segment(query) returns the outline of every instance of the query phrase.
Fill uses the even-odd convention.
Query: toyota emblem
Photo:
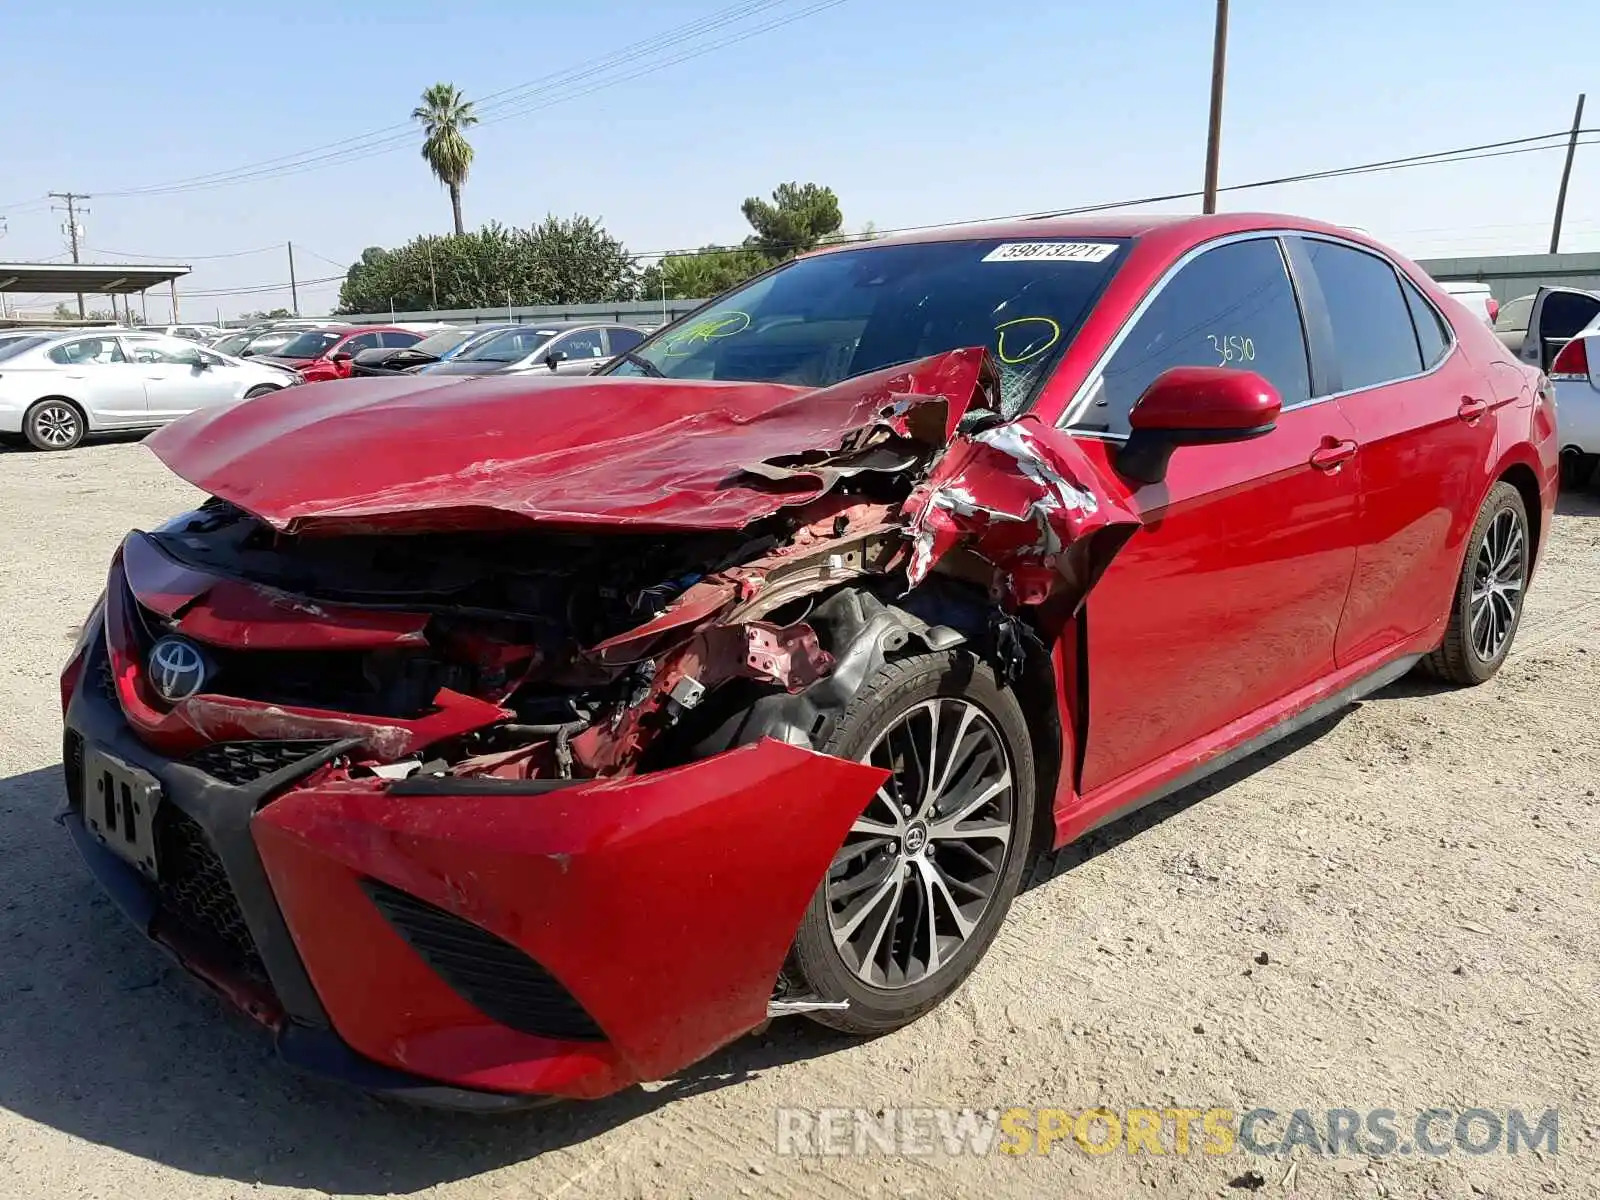
[[[161,638],[152,646],[147,662],[147,673],[151,684],[159,696],[168,703],[175,703],[198,693],[206,682],[207,672],[206,660],[195,645],[183,638],[170,636]]]

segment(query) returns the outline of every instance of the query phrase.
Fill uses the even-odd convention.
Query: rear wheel
[[[35,449],[49,451],[70,449],[80,443],[85,431],[85,421],[82,413],[74,403],[61,397],[42,399],[29,408],[23,419],[23,435]]]
[[[1520,493],[1510,483],[1498,482],[1489,494],[1472,529],[1443,644],[1424,661],[1429,670],[1440,678],[1466,687],[1485,682],[1498,671],[1508,654],[1521,616],[1532,551],[1527,512]]]
[[[847,1009],[813,1013],[815,1020],[850,1033],[874,1034],[900,1027],[930,1010],[956,989],[988,949],[1019,887],[1033,829],[1035,770],[1026,722],[1013,693],[1000,687],[987,666],[965,653],[940,652],[893,663],[880,670],[841,719],[824,752],[884,767],[891,776],[856,820],[807,909],[794,944],[789,970],[803,987],[824,1001],[848,1001]]]

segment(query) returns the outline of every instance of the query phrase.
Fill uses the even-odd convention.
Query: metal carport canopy
[[[0,292],[54,294],[137,294],[160,284],[168,284],[190,273],[192,268],[186,265],[75,264],[0,263]]]

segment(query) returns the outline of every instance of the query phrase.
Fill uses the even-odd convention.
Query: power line
[[[123,251],[103,248],[88,248],[92,253],[172,263],[183,263],[243,257],[268,252],[274,252],[282,248],[281,243],[269,246],[253,249],[201,255],[156,255]]]
[[[1234,192],[1296,183],[1521,154],[1564,148],[1561,144],[1536,145],[1529,144],[1569,135],[1568,130],[1452,149],[1246,182],[1219,188],[1219,192]],[[988,221],[1028,220],[1094,213],[1198,197],[1202,193],[1191,191],[1151,195],[1041,212],[1032,212],[903,226],[874,231],[871,236],[935,230]],[[274,283],[225,288],[188,291],[184,294],[198,298],[291,290],[291,283]],[[633,253],[630,257],[638,260],[693,256],[741,249],[738,245],[723,247],[694,247]],[[213,255],[167,256],[175,260],[231,258],[282,248],[276,246]],[[314,287],[346,279],[343,267],[340,274],[298,283],[302,287]],[[300,250],[329,265],[340,268],[339,263],[302,245]],[[846,243],[865,239],[858,235],[848,235],[837,240]],[[1580,145],[1600,144],[1600,137],[1578,141]],[[1475,226],[1470,228],[1515,228],[1519,225]],[[1579,131],[1585,134],[1600,133],[1599,128]],[[128,257],[158,257],[132,254]]]
[[[1359,175],[1419,166],[1437,165],[1564,148],[1561,144],[1525,145],[1555,137],[1568,138],[1569,131],[1557,132],[1305,173],[1234,184],[1219,188],[1219,192],[1235,192],[1309,181]],[[1046,211],[1038,211],[929,223],[875,230],[870,238],[899,233],[927,231],[995,221],[1034,220],[1089,214],[1201,197],[1200,190],[1157,194]],[[639,252],[632,256],[639,259],[658,259],[666,256],[685,257],[742,249],[739,245],[714,247],[695,247]],[[845,243],[869,239],[860,235],[846,235],[835,240]],[[780,245],[779,249],[798,249],[797,245]],[[1583,145],[1600,143],[1600,139],[1579,142]],[[1582,133],[1600,133],[1600,129],[1589,129]]]
[[[707,33],[788,4],[792,0],[749,0],[745,3],[549,77],[490,95],[508,98],[475,103],[475,111],[489,113],[478,124],[491,125],[572,100],[617,84],[646,76],[841,5],[848,0],[823,0],[756,26],[713,41],[697,44],[671,57],[649,59]],[[248,166],[164,184],[114,190],[102,189],[101,196],[129,197],[163,195],[212,189],[288,176],[385,154],[415,144],[415,128],[408,123],[331,143],[327,147]],[[612,74],[584,87],[571,86],[610,72],[617,67],[641,62],[645,64],[619,74]]]

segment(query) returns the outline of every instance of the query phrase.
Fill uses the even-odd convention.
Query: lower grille
[[[76,731],[69,729],[64,733],[63,750],[63,767],[70,810],[79,815],[83,814],[84,752],[83,738]]]
[[[192,935],[206,943],[229,962],[265,980],[266,976],[255,944],[226,875],[223,864],[199,824],[169,802],[157,810],[155,833],[160,874],[159,893],[165,910]]]
[[[576,999],[550,973],[521,950],[480,927],[377,880],[365,880],[363,886],[374,903],[405,940],[449,986],[485,1015],[512,1029],[537,1036],[570,1041],[601,1041],[605,1036]]]
[[[227,784],[243,787],[300,761],[332,744],[328,741],[310,740],[286,740],[282,741],[236,741],[215,743],[191,755],[185,763]]]

